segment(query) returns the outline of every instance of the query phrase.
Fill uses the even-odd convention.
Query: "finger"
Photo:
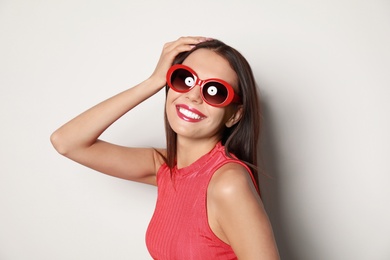
[[[180,53],[189,51],[194,48],[197,44],[212,39],[207,37],[197,36],[187,36],[185,37],[181,37],[174,41],[164,44],[163,50],[156,68],[155,74],[165,75],[166,71],[172,64],[175,57]]]
[[[212,39],[207,37],[201,36],[182,36],[176,41],[190,44],[195,44],[206,41]]]
[[[185,45],[190,46],[194,46],[202,42],[210,40],[211,38],[200,36],[188,36],[184,37],[184,36],[177,39],[177,40],[166,44],[165,48],[168,52],[180,46]],[[184,49],[183,51],[192,49],[189,47],[182,48],[180,47],[180,49]]]

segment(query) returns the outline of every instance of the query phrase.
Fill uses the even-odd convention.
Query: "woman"
[[[56,150],[63,155],[93,169],[117,177],[158,186],[158,197],[155,212],[149,225],[146,236],[148,250],[154,259],[275,259],[279,258],[270,223],[262,204],[256,184],[256,149],[259,125],[258,103],[255,84],[250,67],[239,52],[219,41],[202,37],[182,37],[165,45],[155,70],[150,77],[143,82],[101,103],[81,114],[55,131],[51,136],[51,140]],[[167,142],[167,149],[134,148],[118,146],[98,139],[101,134],[114,122],[133,108],[166,86],[167,93],[165,111]]]

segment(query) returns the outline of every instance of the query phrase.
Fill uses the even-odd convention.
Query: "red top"
[[[227,157],[224,151],[224,147],[219,142],[215,148],[189,166],[181,169],[174,168],[171,176],[169,169],[166,164],[161,165],[157,175],[158,196],[155,211],[146,233],[146,241],[147,247],[153,259],[164,260],[186,260],[197,259],[201,260],[210,259],[237,259],[237,258],[231,247],[216,236],[211,229],[208,222],[206,199],[207,189],[209,182],[215,171],[223,165],[230,162],[238,163],[246,167],[249,173],[252,171],[241,161]]]

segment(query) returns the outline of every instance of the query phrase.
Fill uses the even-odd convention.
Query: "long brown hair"
[[[238,79],[238,87],[242,102],[242,117],[238,123],[229,128],[225,127],[222,134],[221,142],[225,147],[225,151],[228,156],[234,155],[245,163],[250,167],[257,182],[258,182],[257,155],[257,148],[259,137],[261,113],[260,108],[256,84],[251,67],[247,61],[238,51],[222,42],[214,39],[209,41],[203,42],[195,46],[191,51],[180,53],[175,59],[173,64],[181,63],[192,53],[198,49],[205,48],[213,51],[227,60],[232,68],[236,72]],[[177,135],[170,126],[165,111],[165,124],[167,148],[166,164],[172,169],[175,165],[177,152]],[[168,86],[165,90],[168,91]]]

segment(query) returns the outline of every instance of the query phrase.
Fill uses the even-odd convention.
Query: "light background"
[[[291,260],[383,260],[390,259],[390,168],[389,164],[390,146],[390,2],[377,0],[283,1],[241,0],[155,1],[19,0],[0,0],[0,260],[150,259],[144,241],[144,234],[153,211],[156,193],[155,187],[125,181],[97,173],[58,155],[50,145],[49,136],[59,126],[89,107],[147,78],[153,70],[164,43],[185,35],[203,35],[220,39],[241,51],[251,63],[263,97],[265,116],[265,159],[267,170],[272,179],[262,178],[261,185],[266,206],[273,224],[282,259]],[[104,134],[104,139],[124,145],[164,147],[163,109],[164,95],[160,92],[120,120]]]

